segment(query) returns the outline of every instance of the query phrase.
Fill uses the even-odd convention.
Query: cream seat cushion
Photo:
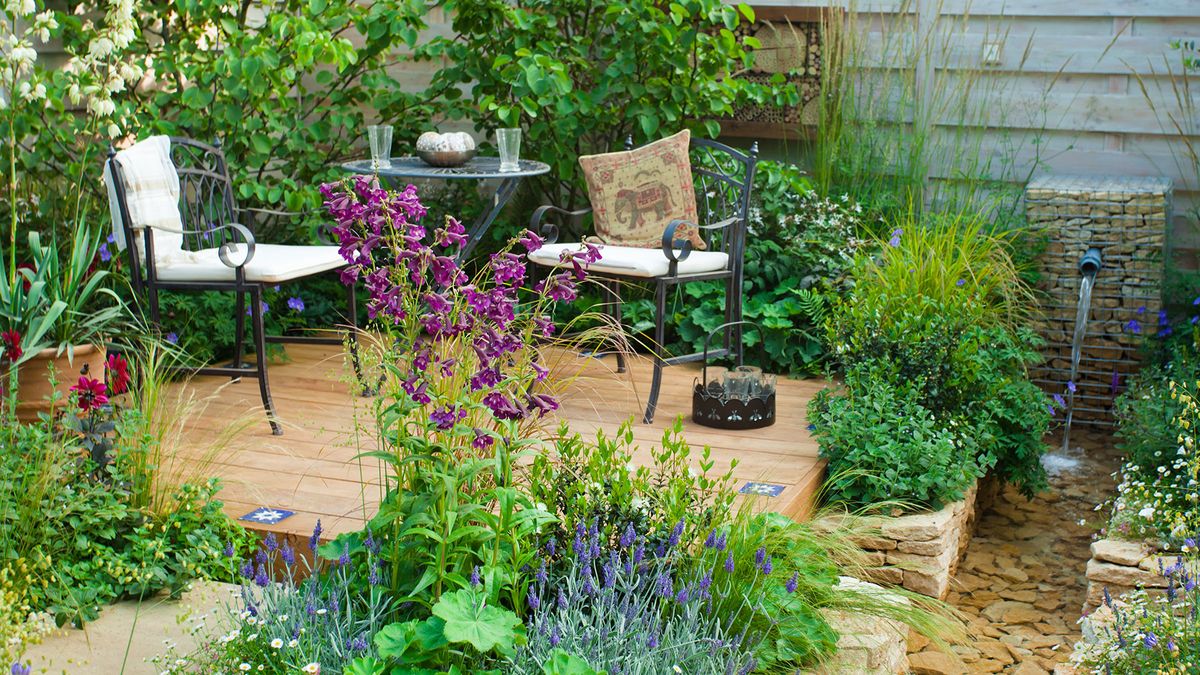
[[[668,275],[669,262],[661,249],[606,245],[599,245],[601,259],[586,266],[589,271],[649,278]],[[725,252],[702,251],[693,250],[686,259],[678,263],[677,271],[679,275],[695,274],[726,269],[729,257]],[[563,263],[560,259],[560,253],[565,250],[578,252],[583,246],[577,242],[576,243],[547,244],[528,255],[529,259],[537,264],[570,268],[571,262]]]
[[[254,256],[245,267],[247,281],[270,283],[279,283],[339,268],[347,264],[338,251],[338,246],[308,246],[256,244]],[[165,281],[231,281],[235,279],[235,269],[225,265],[220,259],[216,247],[194,252],[195,262],[177,263],[156,267],[157,279]],[[241,245],[235,245],[228,256],[232,262],[239,262],[244,255]]]

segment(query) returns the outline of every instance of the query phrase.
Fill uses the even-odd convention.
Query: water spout
[[[1087,250],[1080,259],[1078,266],[1078,270],[1082,276],[1094,278],[1100,269],[1102,264],[1102,258],[1100,248],[1092,247]]]
[[[1079,300],[1078,304],[1071,351],[1070,373],[1067,388],[1066,420],[1064,425],[1062,449],[1064,453],[1069,450],[1069,438],[1073,416],[1077,377],[1081,355],[1082,342],[1085,335],[1090,313],[1091,296],[1095,278],[1102,266],[1102,256],[1099,248],[1091,247],[1081,256],[1077,267],[1081,275]]]

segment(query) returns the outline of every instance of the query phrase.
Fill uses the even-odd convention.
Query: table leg
[[[515,193],[521,178],[513,177],[502,179],[493,197],[493,204],[490,209],[480,214],[467,232],[468,239],[458,254],[458,260],[464,260],[468,258],[492,223]]]

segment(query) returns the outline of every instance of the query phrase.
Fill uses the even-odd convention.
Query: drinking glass
[[[519,162],[521,138],[521,130],[517,128],[504,128],[496,130],[496,136],[500,157],[499,172],[513,172],[519,170]]]
[[[372,168],[377,170],[390,164],[393,128],[391,125],[368,125],[368,136],[372,161]]]
[[[726,372],[724,376],[725,392],[725,401],[739,399],[743,401],[747,401],[751,394],[751,373],[736,371]]]
[[[766,398],[775,393],[777,382],[777,375],[771,374],[764,374],[761,380],[759,397]]]

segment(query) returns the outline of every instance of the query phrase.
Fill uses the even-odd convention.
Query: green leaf
[[[516,628],[521,625],[520,619],[511,611],[487,605],[484,598],[467,589],[462,589],[452,593],[444,594],[432,610],[435,616],[445,621],[444,636],[449,642],[470,644],[477,652],[485,654],[494,650],[508,652],[513,650],[520,635]]]
[[[393,623],[386,626],[374,636],[373,642],[380,656],[390,659],[403,660],[407,652],[417,638],[416,620],[399,623]]]
[[[593,669],[587,661],[569,653],[560,648],[555,648],[541,666],[543,675],[607,675],[607,671],[603,670],[599,671]]]
[[[384,662],[372,657],[360,657],[351,662],[343,671],[343,675],[384,675],[386,666]]]

